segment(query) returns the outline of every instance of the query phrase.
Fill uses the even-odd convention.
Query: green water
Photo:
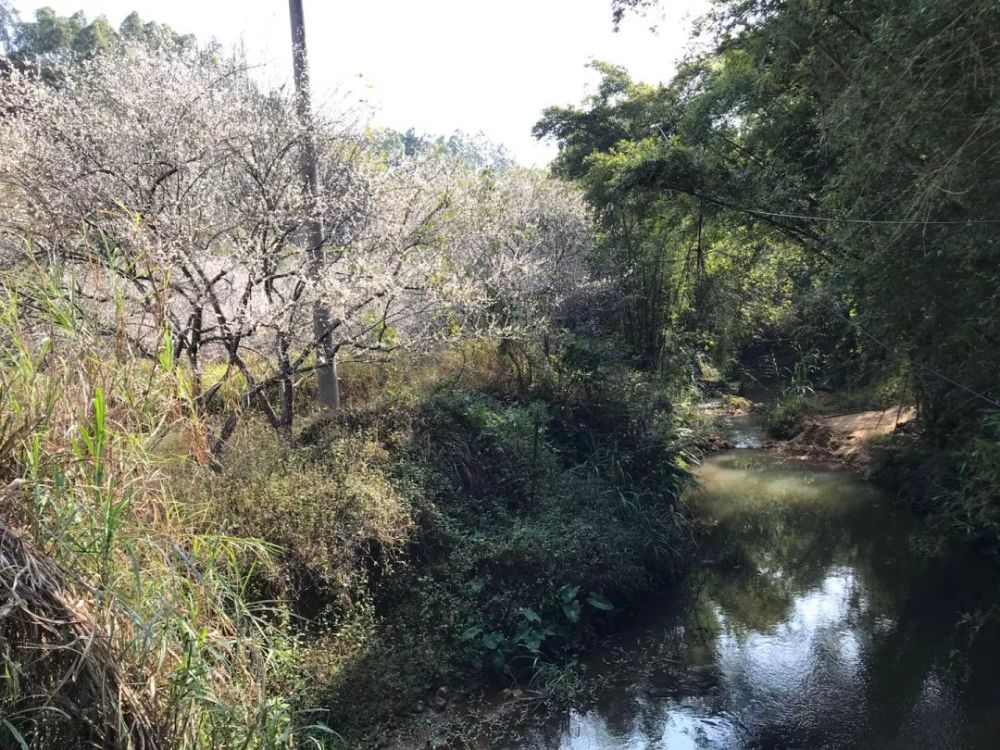
[[[976,617],[1000,601],[992,567],[981,560],[942,553],[919,522],[851,473],[746,448],[711,456],[698,471],[701,487],[687,502],[707,531],[699,552],[700,564],[681,589],[648,608],[639,622],[585,666],[598,688],[588,703],[544,719],[528,719],[513,741],[490,746],[566,750],[726,748],[1000,748],[1000,642],[995,627]]]

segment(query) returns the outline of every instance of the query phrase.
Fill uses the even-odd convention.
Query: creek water
[[[697,471],[700,486],[687,499],[692,514],[707,530],[699,550],[700,563],[681,588],[648,608],[639,620],[584,667],[598,688],[587,703],[546,718],[525,720],[509,741],[491,743],[491,747],[524,750],[571,750],[728,748],[1000,748],[1000,636],[983,614],[1000,608],[1000,592],[989,563],[941,551],[920,522],[856,476],[835,467],[783,457],[758,449],[760,432],[751,419],[733,424],[733,444],[749,447],[710,455]]]

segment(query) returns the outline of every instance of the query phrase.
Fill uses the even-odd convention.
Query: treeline
[[[144,20],[135,12],[130,13],[116,29],[103,15],[91,20],[81,11],[69,16],[61,16],[50,8],[44,7],[36,10],[33,20],[23,20],[11,4],[4,0],[0,4],[0,47],[4,54],[3,62],[8,68],[29,69],[46,74],[49,67],[72,61],[81,62],[123,44],[134,43],[181,49],[194,49],[200,45],[193,34],[180,34],[165,24]],[[206,54],[217,54],[221,51],[216,44],[204,47]]]
[[[708,352],[723,369],[750,355],[782,349],[786,373],[811,386],[858,387],[891,379],[895,396],[918,404],[923,434],[889,459],[894,482],[904,482],[917,468],[923,498],[966,533],[997,536],[998,436],[1000,333],[998,220],[998,111],[1000,8],[993,2],[805,0],[722,0],[700,24],[699,41],[669,85],[649,86],[631,81],[623,70],[599,63],[603,84],[582,106],[549,109],[535,129],[561,146],[554,172],[581,183],[602,225],[604,268],[616,271],[630,304],[621,327],[652,363],[683,349]],[[623,0],[614,6],[617,21],[656,5],[642,0]]]

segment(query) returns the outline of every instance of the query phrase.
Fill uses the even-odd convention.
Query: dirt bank
[[[769,442],[768,448],[793,456],[812,459],[837,461],[853,468],[864,471],[872,459],[868,442],[873,438],[889,434],[916,417],[913,407],[895,407],[883,411],[879,410],[824,417],[815,417],[808,419],[805,427],[790,440]]]

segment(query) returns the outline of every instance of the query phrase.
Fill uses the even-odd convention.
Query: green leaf
[[[579,585],[565,585],[559,589],[559,593],[560,597],[564,603],[569,603],[576,599],[576,597],[580,589]]]
[[[461,642],[466,642],[475,638],[483,632],[483,627],[476,625],[478,626],[472,626],[467,628],[459,634],[458,639]]]
[[[540,615],[535,611],[531,609],[523,606],[520,610],[521,615],[529,622],[537,623],[541,623],[542,619]]]
[[[8,720],[4,719],[0,721],[0,726],[5,727],[10,734],[22,749],[23,750],[30,750],[28,743],[20,732]]]
[[[595,592],[590,592],[586,599],[587,603],[597,609],[605,611],[611,611],[615,609],[614,605],[607,599],[601,595]]]
[[[575,623],[579,622],[581,611],[581,606],[579,601],[574,600],[563,605],[563,610],[567,618],[571,623]]]
[[[514,639],[515,643],[520,643],[528,650],[532,652],[539,652],[542,643],[546,636],[546,632],[533,628],[527,627],[518,632]]]

